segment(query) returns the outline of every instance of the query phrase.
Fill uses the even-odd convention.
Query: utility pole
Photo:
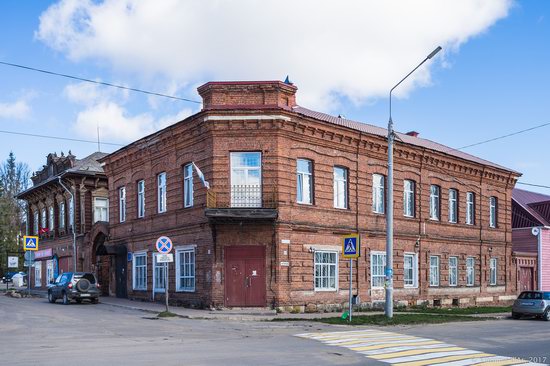
[[[393,123],[391,114],[392,110],[391,98],[393,90],[398,86],[428,60],[435,56],[442,48],[439,46],[433,51],[417,66],[402,79],[390,90],[389,97],[389,104],[388,141],[388,192],[387,203],[386,226],[387,235],[386,236],[386,259],[385,282],[385,315],[389,318],[393,318],[393,208],[394,196],[393,173],[393,156],[395,133],[393,127]]]

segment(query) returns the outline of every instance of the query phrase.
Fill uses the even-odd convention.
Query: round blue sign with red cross
[[[165,236],[162,236],[157,239],[156,244],[156,248],[159,253],[166,254],[171,252],[173,246],[172,242],[169,238]]]

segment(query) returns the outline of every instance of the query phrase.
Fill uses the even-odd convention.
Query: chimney
[[[279,108],[290,109],[296,105],[295,95],[298,88],[293,85],[281,82],[282,81],[230,81],[228,82],[209,82],[201,86],[197,89],[199,94],[203,100],[203,110],[226,109],[264,109]]]
[[[407,132],[406,135],[414,137],[418,137],[419,136],[419,132],[415,131],[409,131],[411,132]]]

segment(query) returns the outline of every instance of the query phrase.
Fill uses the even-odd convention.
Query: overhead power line
[[[100,85],[112,87],[146,94],[151,95],[173,99],[183,101],[200,104],[202,104],[202,102],[190,99],[178,97],[170,95],[140,89],[129,87],[124,86],[111,83],[98,81],[75,76],[51,71],[17,64],[0,61],[0,64],[4,65],[28,70],[47,74],[71,79],[92,83]]]
[[[550,125],[550,122],[548,122],[540,125],[528,128],[497,137],[482,141],[472,144],[461,147],[454,149],[450,149],[453,150],[460,150],[475,146],[481,145],[486,143],[491,142],[509,137],[523,133],[530,131]]]
[[[523,182],[515,182],[518,184],[537,187],[543,188],[547,188],[550,189],[550,186],[545,185],[535,184]]]
[[[79,139],[63,137],[53,136],[34,134],[19,132],[12,131],[0,130],[0,133],[25,136],[43,138],[58,140],[72,141],[77,142],[90,143],[97,144],[97,141]],[[120,146],[127,146],[124,144],[106,142],[100,142],[105,145]]]

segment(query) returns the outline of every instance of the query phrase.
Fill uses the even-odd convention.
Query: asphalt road
[[[44,298],[14,299],[0,295],[0,364],[13,365],[54,365],[65,364],[82,366],[91,365],[149,365],[153,364],[172,365],[388,365],[381,362],[366,358],[361,354],[343,347],[336,347],[311,339],[298,338],[294,335],[305,333],[328,333],[349,330],[368,329],[363,327],[334,326],[305,322],[242,322],[215,320],[195,320],[178,318],[164,319],[152,319],[152,314],[105,305],[77,304],[66,306],[59,304],[49,304]],[[550,357],[550,322],[526,320],[519,321],[501,320],[497,321],[458,323],[440,325],[405,327],[386,327],[381,329],[401,334],[432,338],[465,347],[505,356],[520,357]]]

